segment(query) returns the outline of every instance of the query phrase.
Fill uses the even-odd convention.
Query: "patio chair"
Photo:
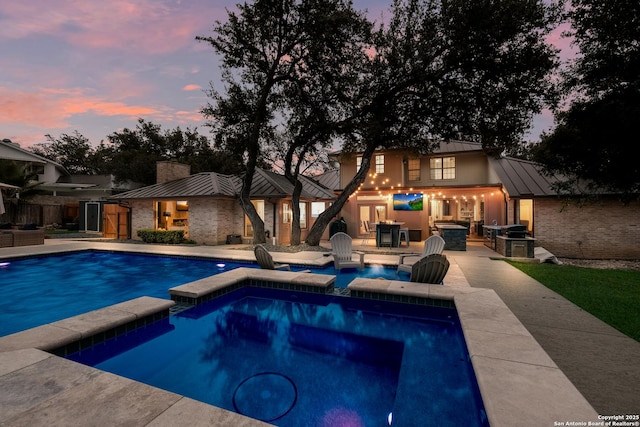
[[[274,262],[272,257],[263,244],[259,244],[254,247],[254,252],[257,261],[261,268],[264,269],[277,270],[275,269],[291,270],[289,264],[279,264]]]
[[[361,244],[364,245],[366,241],[368,243],[369,239],[375,239],[375,229],[372,229],[370,224],[369,221],[362,221],[363,228],[365,229],[365,236],[364,236]]]
[[[362,252],[352,250],[352,238],[348,235],[342,232],[338,232],[330,238],[335,269],[340,270],[347,268],[357,268],[364,269],[364,253]],[[358,260],[353,259],[353,254],[358,255]]]
[[[420,254],[400,254],[399,257],[397,272],[402,272],[411,273],[413,264],[426,256],[433,254],[442,254],[445,246],[445,241],[440,235],[433,235],[425,240],[423,250]]]
[[[445,255],[441,254],[432,254],[420,259],[420,260],[413,264],[411,274],[410,281],[431,284],[444,284],[443,281],[449,268],[450,264]]]

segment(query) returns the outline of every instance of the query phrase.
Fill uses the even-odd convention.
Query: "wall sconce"
[[[163,216],[166,217],[170,217],[171,215],[171,213],[169,212],[163,212]]]

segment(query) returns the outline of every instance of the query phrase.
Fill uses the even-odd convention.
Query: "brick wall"
[[[229,199],[199,198],[190,200],[189,209],[189,228],[190,238],[200,244],[219,245],[226,243],[226,238],[228,234],[242,234],[243,214],[242,210],[239,204],[236,200]]]
[[[155,225],[154,210],[154,202],[150,200],[131,200],[132,215],[131,222],[132,239],[137,240],[141,240],[137,235],[137,231],[141,229],[153,229]]]
[[[190,165],[184,164],[174,161],[159,161],[156,165],[156,183],[163,183],[174,180],[190,176]]]
[[[551,198],[547,199],[536,199],[534,203],[534,221],[536,245],[543,247],[558,257],[596,259],[640,259],[640,203],[636,202],[626,206],[615,200],[606,200],[581,206],[571,205],[565,206],[562,200]]]

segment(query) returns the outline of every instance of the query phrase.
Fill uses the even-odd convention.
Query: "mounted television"
[[[419,211],[423,210],[423,195],[419,193],[398,193],[393,195],[393,210],[414,211]]]

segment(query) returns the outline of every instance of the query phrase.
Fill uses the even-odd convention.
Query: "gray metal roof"
[[[111,198],[124,199],[170,199],[194,197],[236,197],[240,192],[242,184],[241,178],[231,175],[225,175],[212,172],[203,172],[191,176],[122,193]],[[291,195],[293,191],[293,185],[282,175],[260,169],[256,169],[253,180],[251,197],[258,198],[283,198]],[[303,187],[301,197],[305,199],[334,199],[335,195],[313,180],[302,177]]]
[[[313,177],[316,181],[328,189],[336,191],[341,190],[340,181],[340,172],[337,170],[331,170],[319,175]]]
[[[482,144],[478,143],[471,142],[455,141],[450,141],[448,142],[440,142],[439,147],[434,150],[433,153],[436,154],[455,153],[475,151],[483,151]]]
[[[282,175],[273,172],[260,169],[256,169],[255,176],[254,174],[251,197],[262,198],[285,197],[293,193],[293,185]],[[329,200],[337,198],[331,191],[325,188],[312,179],[302,176],[299,178],[303,185],[301,198],[308,199],[316,199]]]
[[[222,197],[235,197],[239,184],[240,179],[234,176],[220,174],[213,172],[203,172],[179,179],[167,182],[144,187],[134,190],[119,194],[113,198],[122,199],[138,199],[200,197],[206,196],[207,197],[215,196]]]
[[[558,193],[553,190],[551,186],[557,180],[552,177],[547,176],[542,173],[542,169],[540,165],[533,162],[507,157],[497,159],[492,157],[488,157],[490,164],[495,171],[508,193],[510,197],[517,197],[554,196]]]

